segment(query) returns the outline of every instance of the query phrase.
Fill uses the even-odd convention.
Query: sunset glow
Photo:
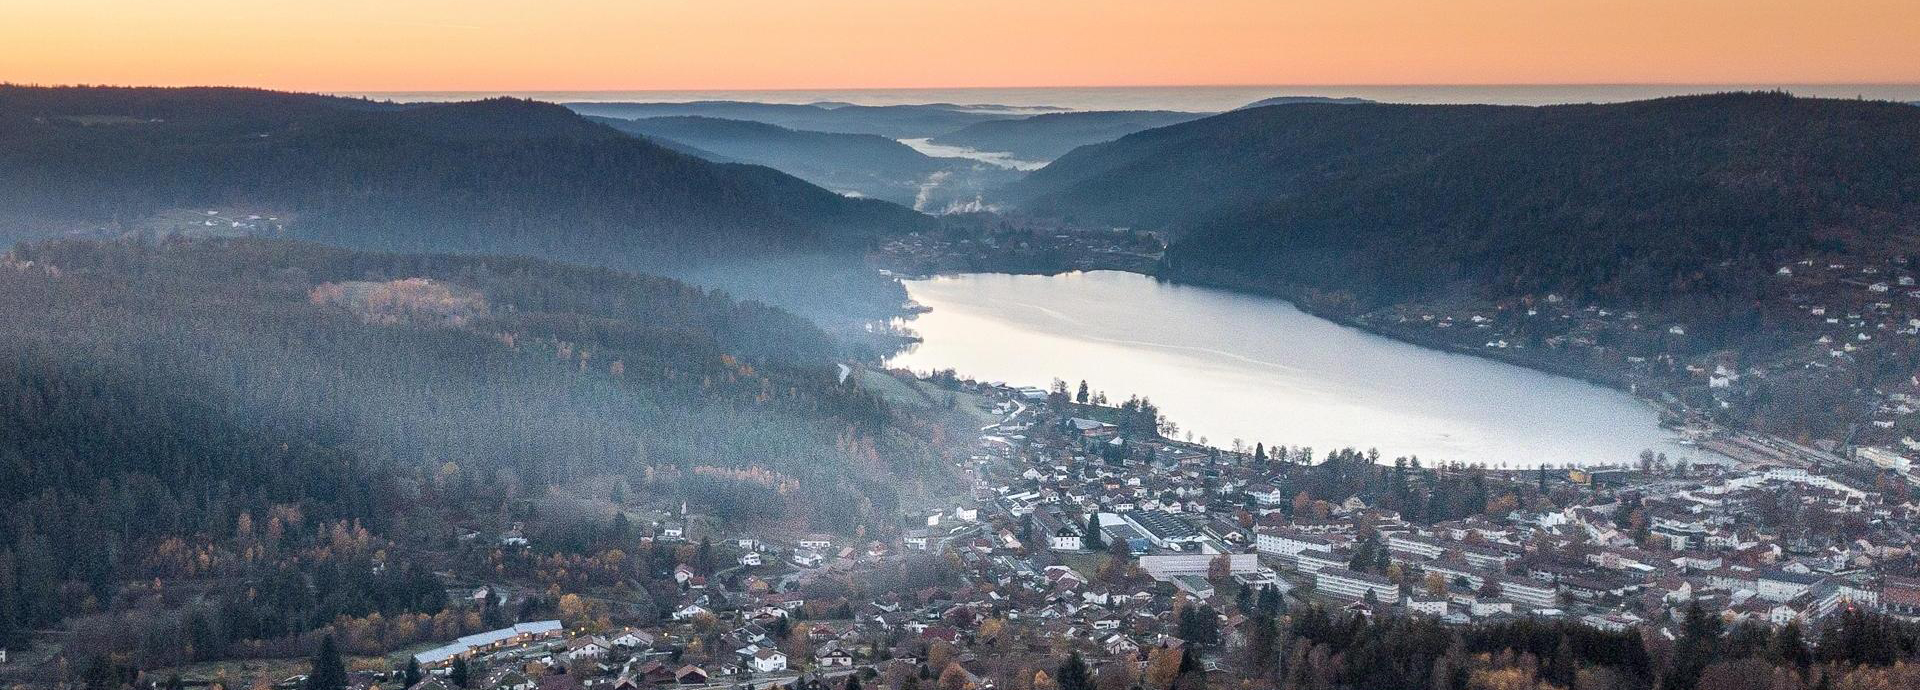
[[[0,0],[0,80],[31,83],[226,84],[305,90],[718,89],[1215,84],[1758,83],[1903,83],[1920,81],[1920,3],[1904,0],[1196,0],[1187,3],[1162,0],[561,0],[545,2],[486,0],[345,0],[323,3],[199,0],[173,2]]]

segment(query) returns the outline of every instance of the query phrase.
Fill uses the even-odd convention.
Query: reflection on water
[[[928,138],[905,138],[898,141],[926,156],[938,158],[958,158],[978,161],[1009,170],[1027,171],[1036,170],[1046,165],[1046,161],[1029,161],[1016,158],[1011,153],[982,151],[969,147],[934,143]]]
[[[1415,454],[1425,461],[1483,462],[1492,467],[1633,462],[1641,450],[1650,448],[1675,458],[1698,455],[1660,427],[1651,408],[1618,391],[1489,360],[1420,348],[1311,316],[1282,301],[1204,288],[1164,284],[1137,274],[1104,271],[1048,276],[974,274],[906,282],[911,298],[933,309],[906,324],[925,341],[888,364],[918,371],[953,368],[965,376],[1020,385],[1045,385],[1055,378],[1088,382],[1117,400],[1136,394],[1151,398],[1181,428],[1222,447],[1236,440],[1293,446],[1378,448],[1384,457]]]

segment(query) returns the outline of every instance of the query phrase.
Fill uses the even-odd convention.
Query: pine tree
[[[1095,511],[1089,513],[1088,519],[1083,538],[1083,547],[1089,550],[1099,550],[1104,544],[1100,532],[1099,513]]]
[[[322,640],[319,650],[313,658],[306,684],[306,690],[344,690],[348,683],[347,673],[333,636],[328,634]]]
[[[417,658],[409,657],[407,665],[404,670],[402,676],[405,688],[410,688],[417,684],[421,679],[421,672]]]
[[[844,690],[861,690],[861,686],[858,677],[858,673],[854,673],[849,675],[844,687]]]
[[[1071,654],[1068,658],[1059,668],[1056,677],[1056,684],[1060,690],[1095,690],[1089,669],[1078,651]]]
[[[449,673],[449,680],[454,686],[464,688],[468,685],[470,672],[468,666],[464,657],[456,656],[453,661]]]

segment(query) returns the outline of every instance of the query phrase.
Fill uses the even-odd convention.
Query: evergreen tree
[[[344,690],[348,683],[347,673],[333,636],[328,634],[322,640],[319,650],[313,658],[306,683],[306,690]]]
[[[453,661],[449,673],[449,681],[456,687],[464,688],[468,686],[470,671],[467,663],[464,657],[460,656],[456,656]]]
[[[407,664],[402,674],[403,684],[403,688],[410,688],[420,682],[422,675],[417,658],[410,656]]]
[[[1089,514],[1083,537],[1083,547],[1089,550],[1099,550],[1104,544],[1100,531],[1099,511],[1093,511]]]
[[[1056,682],[1059,690],[1096,690],[1090,672],[1082,656],[1076,650],[1059,666],[1056,678]]]
[[[861,690],[861,686],[859,680],[859,673],[849,674],[847,681],[844,686],[844,690]]]
[[[1813,661],[1813,655],[1805,643],[1802,629],[1798,621],[1793,621],[1777,630],[1769,650],[1769,656],[1777,664],[1793,667],[1804,673]]]

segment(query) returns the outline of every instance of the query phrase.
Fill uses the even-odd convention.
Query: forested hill
[[[347,616],[435,612],[445,601],[438,584],[411,578],[400,555],[445,550],[460,529],[495,534],[522,520],[540,553],[589,548],[593,533],[627,546],[634,536],[605,532],[608,513],[549,498],[548,487],[591,506],[617,484],[653,502],[688,500],[700,511],[736,521],[834,531],[876,526],[895,509],[897,487],[940,466],[871,396],[835,381],[827,336],[792,315],[666,280],[526,259],[365,253],[273,239],[41,243],[21,246],[0,261],[0,642],[17,644],[21,630],[52,627],[63,617],[93,615],[97,643],[176,651],[190,629],[198,658],[218,658],[238,645],[271,645]],[[102,604],[163,594],[124,589],[160,579],[219,582],[183,616],[124,612]],[[147,657],[140,662],[162,666],[187,659]]]
[[[381,249],[516,253],[590,260],[618,266],[862,247],[879,235],[925,226],[929,219],[892,204],[846,198],[767,169],[702,161],[592,123],[559,106],[509,99],[447,104],[397,105],[360,100],[237,89],[51,88],[0,86],[0,233],[15,237],[96,225],[125,226],[164,209],[224,206],[265,209],[294,217],[293,233],[336,243]]]
[[[1024,209],[1100,223],[1177,232],[1164,268],[1169,275],[1256,287],[1298,286],[1349,293],[1365,306],[1463,287],[1498,296],[1553,291],[1629,303],[1654,303],[1684,296],[1738,299],[1774,260],[1815,246],[1838,251],[1886,252],[1920,228],[1920,110],[1892,103],[1795,98],[1777,93],[1739,93],[1610,104],[1539,107],[1290,104],[1248,109],[1140,133],[1070,153],[1012,190]]]

